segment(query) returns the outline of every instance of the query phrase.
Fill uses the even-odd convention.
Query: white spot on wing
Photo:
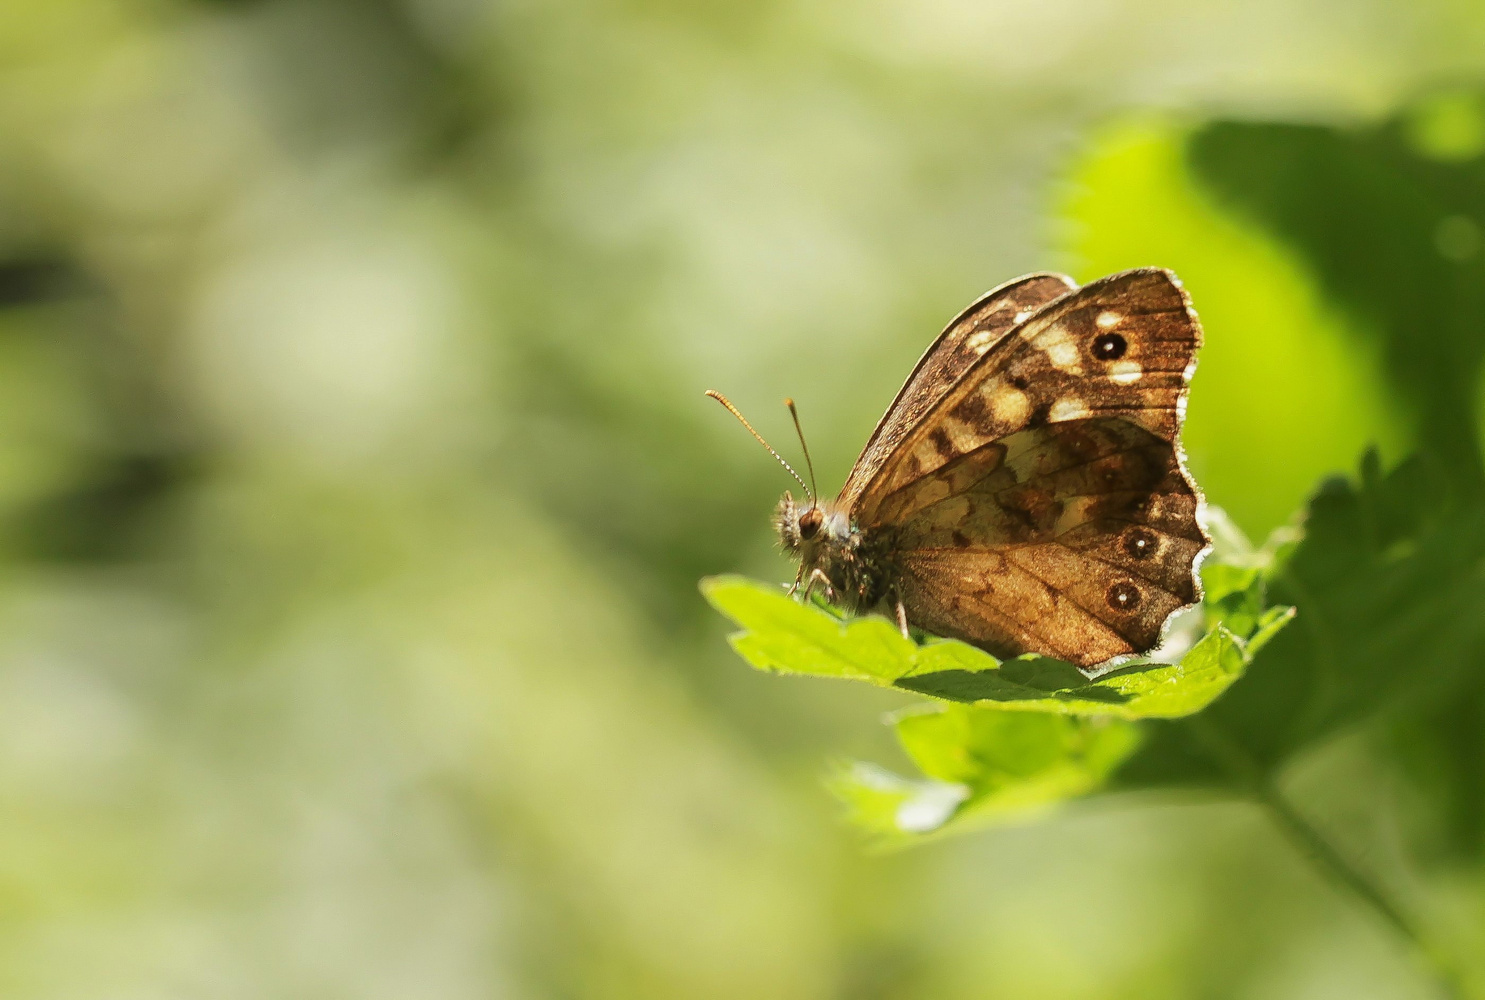
[[[1139,381],[1143,374],[1141,365],[1135,361],[1126,359],[1114,362],[1109,367],[1109,376],[1116,384],[1127,385]]]
[[[986,385],[986,401],[997,422],[1014,425],[1022,423],[1030,413],[1030,405],[1028,397],[1022,391],[998,382]]]
[[[1026,309],[1016,313],[1014,317],[1013,322],[1018,324],[1023,322],[1033,314],[1035,310],[1031,309]]]
[[[978,434],[974,428],[953,416],[948,416],[940,424],[949,437],[953,446],[960,452],[966,452],[975,449],[987,439]]]
[[[1112,329],[1122,321],[1122,314],[1111,310],[1100,312],[1095,321],[1097,326],[1101,329],[1106,330]]]
[[[1059,422],[1080,419],[1088,416],[1090,412],[1084,401],[1076,397],[1070,397],[1059,400],[1051,406],[1048,416],[1049,422]]]
[[[1045,353],[1053,366],[1063,371],[1074,374],[1083,374],[1078,348],[1062,325],[1053,325],[1030,339],[1031,345]]]
[[[981,330],[968,337],[965,342],[966,346],[980,355],[984,354],[993,344],[995,338],[993,332],[989,330]]]

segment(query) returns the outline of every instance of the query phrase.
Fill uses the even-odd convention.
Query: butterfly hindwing
[[[952,389],[964,372],[997,344],[1017,324],[1048,303],[1078,288],[1075,282],[1064,274],[1036,273],[1017,278],[986,293],[953,319],[920,359],[871,436],[842,491],[841,501],[852,500],[875,474],[878,468],[936,402]]]
[[[1196,520],[1197,497],[1170,443],[1119,417],[1093,417],[1020,431],[990,449],[1004,455],[995,469],[961,491],[920,509],[896,530],[899,593],[918,624],[938,634],[964,638],[1002,654],[1034,650],[1087,666],[1155,645],[1168,615],[1199,598],[1192,564],[1207,542]]]
[[[894,533],[899,575],[896,588],[912,620],[931,631],[975,642],[1002,654],[1033,650],[1088,666],[1154,646],[1170,613],[1199,599],[1194,564],[1207,541],[1197,519],[1199,494],[1182,466],[1176,442],[1200,330],[1182,288],[1168,271],[1149,269],[1115,274],[1055,300],[1019,325],[961,373],[956,384],[930,405],[868,480],[851,512],[861,525]]]

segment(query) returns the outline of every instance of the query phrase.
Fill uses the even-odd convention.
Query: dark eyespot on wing
[[[1096,336],[1092,343],[1091,352],[1098,361],[1113,361],[1122,357],[1127,349],[1127,342],[1121,334],[1109,332]]]
[[[1106,603],[1114,610],[1120,612],[1133,612],[1137,610],[1140,604],[1142,595],[1138,587],[1130,581],[1120,580],[1110,585],[1105,595]]]
[[[1159,537],[1147,529],[1140,527],[1131,527],[1122,533],[1120,547],[1129,558],[1141,561],[1150,559],[1158,555],[1160,546]]]

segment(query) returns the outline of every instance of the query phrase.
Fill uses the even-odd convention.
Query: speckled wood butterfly
[[[954,319],[923,356],[871,436],[836,500],[821,502],[807,485],[804,505],[785,492],[774,518],[783,549],[801,562],[794,589],[822,587],[829,599],[855,611],[879,609],[893,615],[906,636],[909,623],[934,634],[964,640],[1001,656],[1032,652],[1063,659],[1086,670],[1157,646],[1169,617],[1201,598],[1197,564],[1210,542],[1197,516],[1202,494],[1185,469],[1178,438],[1202,330],[1179,280],[1170,271],[1150,268],[1116,273],[1080,288],[1066,275],[1031,274],[991,290]]]

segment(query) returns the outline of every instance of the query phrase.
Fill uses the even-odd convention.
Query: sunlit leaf
[[[831,781],[833,789],[849,809],[852,819],[883,843],[901,842],[915,837],[1024,817],[1029,811],[1094,791],[1139,746],[1139,727],[1116,720],[1092,720],[1045,713],[1009,713],[946,704],[899,712],[894,725],[903,748],[928,780],[910,781],[871,765],[858,764],[841,770]]]
[[[745,660],[758,669],[785,673],[856,679],[889,684],[912,668],[915,646],[881,617],[864,617],[844,623],[812,605],[803,604],[786,595],[781,588],[735,576],[721,576],[704,579],[700,588],[710,603],[744,629],[728,638],[730,643]]]

